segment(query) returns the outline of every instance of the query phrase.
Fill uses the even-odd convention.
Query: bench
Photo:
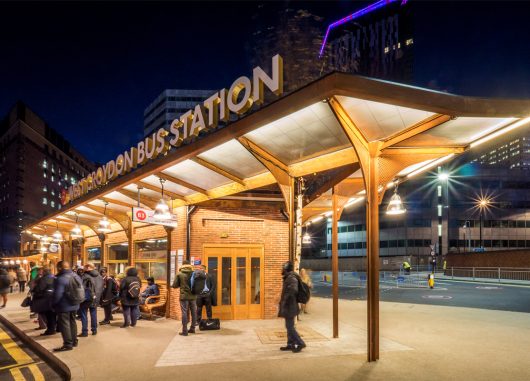
[[[158,284],[160,294],[156,296],[150,296],[145,300],[145,304],[140,305],[141,311],[149,314],[149,318],[152,319],[153,317],[153,310],[156,309],[165,307],[167,299],[168,290],[166,284]],[[155,302],[148,303],[154,300]]]

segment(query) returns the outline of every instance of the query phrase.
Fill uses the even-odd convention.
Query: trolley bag
[[[218,319],[202,319],[199,324],[199,328],[201,331],[208,330],[219,330],[220,328],[220,320]]]

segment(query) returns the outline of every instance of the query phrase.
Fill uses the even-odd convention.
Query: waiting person
[[[178,335],[188,336],[188,333],[195,333],[197,308],[196,303],[196,296],[191,292],[190,283],[191,276],[194,270],[189,261],[184,260],[179,272],[176,277],[172,287],[175,288],[180,288],[180,301],[182,321],[182,331]],[[191,326],[189,330],[187,326],[188,322],[188,312],[191,312]]]
[[[54,283],[54,290],[52,304],[52,308],[56,311],[58,320],[58,326],[63,338],[63,344],[60,348],[55,348],[54,351],[58,352],[71,350],[78,345],[77,336],[76,312],[79,308],[79,304],[71,297],[76,292],[72,288],[73,284],[82,286],[82,281],[80,277],[70,269],[70,264],[65,261],[58,261],[57,266],[58,274]]]
[[[8,269],[8,273],[10,277],[11,282],[10,287],[10,293],[13,293],[14,288],[16,283],[17,283],[17,278],[15,270],[12,266]]]
[[[141,293],[140,298],[140,304],[142,305],[146,303],[146,299],[151,296],[156,296],[160,295],[159,287],[158,286],[155,282],[154,278],[152,277],[147,277],[146,279],[148,283],[148,285],[145,290]],[[137,319],[141,319],[141,317],[140,310],[139,305],[136,312],[137,315]],[[147,302],[151,304],[156,302],[156,300],[152,299],[148,301]]]
[[[84,267],[82,279],[85,292],[86,299],[80,306],[79,311],[81,318],[82,326],[82,330],[79,337],[88,337],[88,312],[90,312],[91,328],[92,335],[96,335],[98,326],[97,315],[97,309],[103,290],[103,279],[95,268],[94,264],[88,262]]]
[[[35,291],[38,284],[41,278],[43,277],[44,273],[43,267],[38,267],[37,277],[33,279],[30,283],[30,292],[32,301],[30,306],[30,310],[33,315],[37,314],[37,319],[33,322],[39,325],[34,330],[42,330],[47,328],[46,322],[46,318],[44,313],[35,311],[35,307],[33,302],[35,298]]]
[[[39,266],[33,262],[30,262],[30,277],[29,282],[30,282],[37,278],[38,274]]]
[[[123,311],[124,323],[120,328],[135,327],[137,322],[137,318],[136,309],[139,304],[141,281],[137,274],[138,274],[137,269],[133,267],[129,267],[126,271],[126,277],[121,280],[120,285],[120,298]]]
[[[104,320],[98,323],[101,325],[105,325],[110,324],[110,321],[113,320],[112,314],[112,310],[113,302],[119,298],[119,286],[115,279],[107,274],[107,268],[101,268],[100,273],[103,280],[103,290],[100,301],[100,305],[103,307],[104,313]]]
[[[308,286],[310,290],[314,287],[313,286],[312,280],[309,273],[306,269],[302,268],[300,271],[300,277],[302,281],[303,282],[308,285]],[[307,308],[307,304],[301,304],[300,307],[301,312],[305,313],[303,314],[308,314]]]
[[[20,266],[17,270],[17,278],[19,285],[19,292],[21,293],[25,292],[25,286],[28,279],[27,278],[27,274],[24,268]]]
[[[280,348],[280,350],[285,351],[289,350],[295,353],[299,352],[307,346],[295,329],[295,319],[299,312],[299,308],[297,300],[298,292],[298,278],[294,271],[294,267],[292,262],[285,262],[282,268],[283,283],[278,316],[284,318],[287,331],[287,345]]]
[[[3,304],[0,307],[1,308],[2,308],[6,307],[7,301],[8,300],[7,295],[9,292],[12,281],[11,277],[8,273],[8,271],[4,268],[0,268],[0,296],[1,294],[3,300]]]
[[[46,331],[40,335],[43,336],[53,335],[57,333],[56,314],[52,308],[52,304],[55,278],[48,267],[44,266],[42,269],[42,276],[37,278],[35,282],[35,285],[32,291],[33,295],[32,302],[32,309],[34,312],[39,314],[39,320],[45,322],[46,326]]]
[[[200,265],[199,269],[195,271],[194,281],[194,285],[193,285],[196,297],[197,311],[197,323],[202,319],[202,310],[203,306],[205,306],[207,318],[212,320],[212,296],[214,292],[214,285],[210,276],[207,272],[207,268],[206,265]]]

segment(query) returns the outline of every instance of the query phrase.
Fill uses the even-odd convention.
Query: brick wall
[[[203,255],[203,244],[210,244],[259,244],[264,246],[264,283],[262,287],[264,306],[264,318],[272,318],[277,316],[277,306],[281,290],[281,265],[288,260],[288,228],[286,220],[280,212],[283,205],[276,203],[264,203],[241,201],[224,201],[220,200],[205,203],[200,205],[191,216],[191,229],[190,256],[201,259]],[[178,218],[178,227],[170,233],[170,250],[183,250],[185,260],[186,256],[186,207],[181,207],[174,210]],[[133,227],[133,242],[153,238],[167,237],[166,232],[162,226],[150,225]],[[169,306],[170,318],[180,319],[179,289],[170,289]],[[107,259],[106,245],[127,242],[127,237],[125,231],[119,231],[106,235],[104,255]],[[97,236],[90,236],[86,238],[84,247],[100,246],[100,242]],[[134,248],[134,245],[128,249],[132,264],[134,262]]]
[[[194,212],[191,218],[191,238],[190,253],[192,257],[203,258],[203,244],[261,244],[264,248],[264,283],[262,287],[264,306],[264,318],[270,318],[276,317],[282,281],[281,276],[281,265],[289,259],[288,240],[288,225],[280,210],[283,205],[274,203],[268,203],[224,201],[220,200],[203,204]]]
[[[502,267],[525,268],[530,268],[530,250],[526,249],[521,250],[501,251],[478,253],[454,254],[448,254],[446,257],[447,263],[447,267]]]

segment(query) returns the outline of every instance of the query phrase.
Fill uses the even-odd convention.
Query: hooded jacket
[[[180,300],[186,301],[191,301],[196,300],[196,295],[192,294],[189,281],[192,273],[194,272],[192,265],[183,265],[180,269],[179,273],[178,273],[172,286],[174,288],[180,288]]]
[[[299,312],[299,308],[297,300],[298,290],[298,279],[296,275],[292,270],[283,275],[283,284],[281,297],[279,309],[279,317],[289,318],[293,318],[297,316]]]
[[[138,273],[136,268],[129,268],[126,273],[126,277],[121,280],[120,285],[120,298],[122,305],[129,306],[137,306],[140,302],[139,297],[135,298],[132,298],[128,291],[129,285],[133,282],[138,282],[140,289],[142,284],[140,279],[137,275]]]
[[[94,286],[96,296],[93,302],[86,302],[82,303],[82,307],[96,307],[101,297],[103,290],[103,280],[101,276],[97,270],[94,269],[84,273],[82,277],[83,284],[86,288],[87,282],[91,282]]]

